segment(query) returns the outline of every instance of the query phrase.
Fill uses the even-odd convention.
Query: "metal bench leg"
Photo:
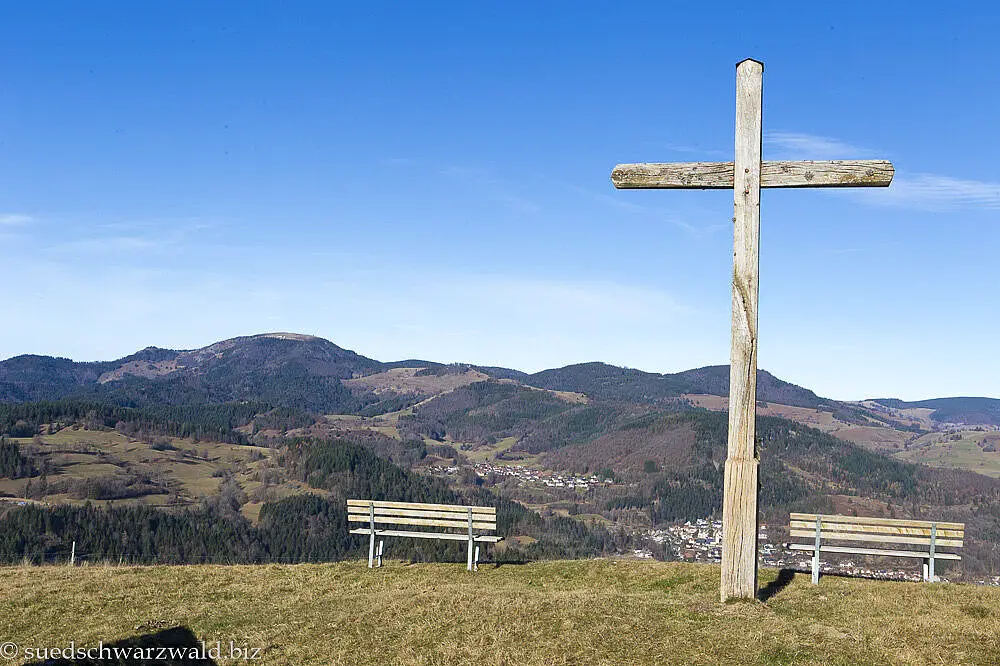
[[[924,558],[922,566],[922,577],[924,583],[929,581],[928,573],[929,575],[929,558]]]
[[[468,510],[468,542],[467,565],[467,571],[473,571],[473,549],[474,545],[473,526],[473,512],[471,506]]]
[[[383,562],[382,558],[383,554],[384,540],[380,539],[377,552],[377,566],[381,569]]]
[[[935,580],[935,561],[936,539],[936,523],[932,523],[931,528],[931,536],[929,548],[928,569],[928,576],[927,581],[933,583]]]
[[[370,539],[369,548],[368,567],[373,568],[374,564],[375,542],[375,530],[374,507],[374,503],[370,503]]]
[[[480,551],[480,547],[477,545],[475,548],[474,554],[473,571],[478,571],[478,563]]]
[[[817,585],[819,580],[820,568],[821,531],[821,519],[817,515],[815,533],[814,553],[812,565],[812,584]]]

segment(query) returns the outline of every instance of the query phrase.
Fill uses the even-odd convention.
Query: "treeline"
[[[285,449],[279,458],[279,464],[285,468],[289,477],[330,493],[330,497],[340,504],[346,505],[346,499],[356,499],[451,504],[472,504],[497,507],[498,533],[506,536],[516,528],[533,525],[542,518],[516,502],[498,497],[488,490],[477,486],[463,491],[455,490],[440,479],[416,474],[386,460],[358,443],[344,439],[295,438],[285,441]]]
[[[155,405],[141,408],[131,407],[105,402],[73,400],[62,400],[15,404],[0,404],[0,433],[13,437],[29,437],[39,433],[42,426],[54,424],[58,426],[79,423],[92,428],[107,427],[134,436],[142,433],[238,444],[250,444],[248,437],[235,429],[249,423],[256,414],[267,411],[268,406],[258,403],[237,403],[194,405]]]
[[[279,457],[279,464],[286,469],[289,476],[313,487],[329,491],[341,500],[351,498],[436,503],[459,503],[457,494],[442,481],[409,472],[379,456],[363,446],[345,439],[294,438],[283,441],[286,448]]]
[[[509,559],[549,557],[580,557],[619,552],[628,536],[599,527],[592,527],[568,518],[544,518],[515,501],[498,495],[480,486],[459,490],[454,489],[441,480],[409,472],[375,455],[367,449],[347,440],[302,439],[290,442],[281,460],[291,476],[314,487],[330,491],[336,507],[331,516],[342,513],[346,498],[451,504],[468,504],[497,507],[497,533],[504,537],[521,536],[532,537],[536,542],[527,550],[511,545],[503,549]],[[393,552],[431,559],[444,557],[463,558],[463,544],[420,540],[403,540],[392,544]]]
[[[262,505],[258,524],[254,526],[240,514],[241,495],[235,487],[203,502],[200,508],[180,511],[144,506],[128,507],[92,504],[46,508],[33,505],[8,508],[0,518],[0,561],[8,563],[24,561],[49,562],[67,559],[72,542],[77,541],[77,552],[93,561],[124,561],[135,563],[282,562],[329,561],[362,556],[367,544],[365,537],[349,534],[346,506],[346,498],[496,506],[499,534],[506,536],[529,536],[538,541],[523,548],[515,544],[497,551],[497,558],[507,561],[544,557],[588,557],[623,549],[629,542],[629,536],[564,518],[542,518],[521,505],[478,486],[456,492],[440,480],[409,472],[383,459],[361,445],[345,440],[306,439],[289,440],[280,460],[290,476],[326,492],[325,496],[299,495]],[[415,561],[463,561],[465,554],[463,543],[416,539],[392,539],[387,542],[387,556]]]
[[[124,562],[135,564],[158,563],[247,563],[268,561],[268,544],[248,521],[239,516],[224,516],[210,508],[174,513],[146,506],[119,507],[61,505],[50,508],[30,505],[9,509],[0,519],[0,561],[8,564],[21,562],[44,563],[68,560],[73,541],[82,560]]]
[[[27,458],[21,455],[20,448],[17,443],[8,441],[5,439],[0,439],[0,477],[14,479],[31,476],[33,475],[35,471]]]
[[[516,450],[538,453],[595,437],[611,428],[622,419],[644,411],[642,407],[617,403],[574,404],[558,397],[551,392],[529,388],[506,382],[490,380],[471,384],[440,396],[414,409],[413,414],[401,417],[399,421],[400,432],[406,437],[426,437],[438,440],[448,436],[456,441],[491,444],[508,437],[517,437]]]
[[[489,443],[505,437],[523,435],[531,424],[569,409],[571,405],[548,392],[527,388],[510,383],[490,380],[471,384],[442,395],[415,409],[413,415],[401,417],[399,421],[400,433],[408,435],[423,435],[433,439],[442,439],[446,434],[459,441]]]
[[[269,411],[258,414],[253,418],[253,431],[266,430],[273,430],[286,431],[298,428],[308,427],[316,422],[316,416],[301,409],[288,407],[279,407]]]
[[[724,488],[723,467],[706,462],[694,467],[657,476],[650,485],[641,484],[627,494],[607,498],[602,508],[607,511],[619,509],[638,509],[648,514],[651,525],[701,518],[717,517],[721,515]],[[759,468],[760,480],[760,509],[768,514],[791,510],[806,510],[811,508],[812,493],[808,486],[788,470],[784,464],[774,459],[763,459]]]
[[[110,500],[143,497],[156,494],[168,494],[169,490],[166,486],[143,474],[127,473],[84,477],[86,478],[63,478],[51,482],[45,474],[28,480],[23,491],[24,497],[44,501],[48,495],[65,494],[74,499],[85,500]]]

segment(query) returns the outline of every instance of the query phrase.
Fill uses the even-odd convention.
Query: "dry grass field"
[[[488,379],[488,375],[475,370],[437,375],[423,375],[417,374],[424,368],[395,368],[384,372],[353,379],[345,380],[344,384],[350,387],[356,386],[370,389],[378,393],[386,392],[404,394],[420,394],[429,396],[444,393],[469,384]]]
[[[256,520],[262,503],[305,492],[319,492],[288,478],[275,462],[276,452],[270,448],[205,441],[195,443],[186,439],[161,437],[157,438],[170,447],[158,450],[149,443],[114,431],[86,429],[72,425],[52,434],[29,438],[14,439],[23,449],[31,447],[48,467],[47,481],[50,489],[44,496],[34,498],[46,504],[84,504],[89,498],[68,492],[67,483],[84,479],[144,478],[152,480],[160,491],[121,499],[105,500],[113,504],[190,505],[219,492],[223,475],[229,475],[248,496],[242,512],[251,520]],[[24,479],[0,479],[0,493],[12,498],[22,498],[28,481]],[[271,481],[265,490],[261,479],[266,474]]]
[[[941,467],[965,469],[996,478],[1000,477],[1000,447],[1000,433],[992,432],[964,431],[955,434],[939,433],[931,433],[918,439],[906,450],[897,452],[896,457],[907,461]]]
[[[129,640],[162,645],[221,644],[223,653],[214,663],[249,663],[228,657],[229,643],[262,651],[253,663],[298,665],[361,664],[985,664],[1000,664],[1000,589],[950,584],[915,584],[826,577],[814,588],[803,573],[775,586],[776,571],[763,572],[762,583],[774,592],[766,602],[718,603],[718,568],[710,565],[594,560],[483,567],[478,574],[468,574],[461,564],[408,565],[389,561],[383,569],[371,571],[361,562],[315,565],[140,567],[9,567],[0,570],[0,639],[22,646],[95,646]],[[23,654],[2,663],[24,664]]]

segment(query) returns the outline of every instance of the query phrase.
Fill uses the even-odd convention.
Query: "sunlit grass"
[[[381,570],[368,570],[364,563],[281,566],[90,567],[0,568],[0,641],[11,640],[26,645],[96,645],[141,635],[163,627],[185,626],[200,640],[234,642],[263,648],[261,663],[276,664],[858,664],[996,663],[1000,658],[1000,589],[950,584],[918,584],[826,577],[815,587],[801,574],[766,602],[719,604],[717,566],[693,564],[595,560],[487,566],[472,575],[460,564],[409,565],[390,561]],[[762,573],[762,587],[776,578],[776,571]]]

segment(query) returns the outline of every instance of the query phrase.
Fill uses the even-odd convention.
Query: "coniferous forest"
[[[657,558],[670,555],[644,536],[651,528],[720,515],[727,432],[726,413],[699,407],[691,395],[725,395],[725,372],[714,367],[666,376],[592,363],[529,375],[512,370],[412,361],[384,365],[316,338],[252,336],[189,352],[150,349],[116,362],[88,364],[26,356],[0,363],[0,562],[66,562],[75,541],[78,561],[150,563],[327,561],[365,556],[368,542],[348,533],[346,498],[496,506],[499,533],[507,539],[488,554],[499,561],[598,556],[648,547]],[[785,418],[759,416],[757,425],[762,520],[781,527],[790,511],[845,511],[966,521],[969,533],[964,565],[968,571],[1000,570],[1000,481],[971,471],[916,465]],[[833,402],[762,372],[760,376],[762,398],[851,426],[863,423],[914,441],[934,434],[886,401],[866,406]],[[388,556],[414,560],[465,559],[462,543],[395,538],[387,542]],[[935,403],[943,416],[982,420],[982,447],[995,446],[988,429],[994,404],[968,401]],[[604,481],[560,489],[501,473],[506,468]]]

